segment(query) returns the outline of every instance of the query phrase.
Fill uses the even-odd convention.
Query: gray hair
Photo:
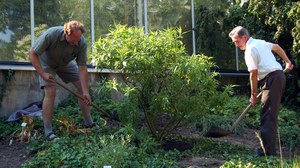
[[[238,35],[239,39],[240,38],[245,35],[249,36],[249,33],[247,29],[241,26],[239,26],[235,27],[229,34],[229,38],[230,36],[231,38],[236,35]]]

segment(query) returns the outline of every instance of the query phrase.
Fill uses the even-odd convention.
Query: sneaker
[[[47,140],[55,140],[60,138],[52,132],[50,132],[46,137]]]
[[[83,127],[88,128],[98,130],[101,128],[100,126],[95,123],[94,123],[90,125],[86,125]]]

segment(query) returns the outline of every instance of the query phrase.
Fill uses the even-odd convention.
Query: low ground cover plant
[[[234,145],[228,142],[220,142],[213,139],[201,137],[197,138],[174,133],[166,138],[192,144],[192,148],[186,150],[180,151],[176,148],[172,149],[164,150],[163,145],[155,140],[147,129],[135,130],[131,125],[112,125],[108,123],[100,130],[77,134],[68,134],[65,132],[59,132],[60,139],[53,141],[45,141],[43,136],[39,136],[35,139],[31,140],[28,147],[28,152],[35,156],[21,167],[35,167],[47,165],[51,167],[102,167],[105,165],[111,165],[114,167],[178,167],[178,161],[182,159],[196,156],[199,157],[216,158],[224,161],[224,164],[220,167],[281,167],[282,163],[286,167],[296,168],[299,164],[299,156],[282,161],[279,157],[273,157],[265,158],[256,156],[255,149],[251,149],[244,146]],[[74,120],[75,125],[80,125],[83,121],[77,110],[76,106],[72,106],[72,102],[77,99],[71,96],[71,100],[63,105],[57,108],[54,114],[56,130],[64,126],[57,120],[63,116],[69,121]],[[0,125],[1,131],[10,126],[11,130],[1,136],[8,137],[15,129],[19,129],[22,121],[12,123],[8,126],[4,118]],[[42,122],[38,119],[34,119],[35,124],[35,128],[42,135]],[[103,121],[99,112],[92,110],[94,116],[96,121]],[[110,104],[102,104],[102,107],[106,107],[105,110],[109,111]],[[94,102],[102,102],[97,97]],[[245,123],[246,126],[251,123]],[[230,110],[229,104],[227,109]],[[283,135],[280,137],[283,139]]]

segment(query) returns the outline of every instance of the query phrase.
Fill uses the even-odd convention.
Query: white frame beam
[[[34,28],[34,0],[30,0],[30,29],[31,35],[30,33],[31,37],[31,46],[35,45],[34,44],[35,39]]]

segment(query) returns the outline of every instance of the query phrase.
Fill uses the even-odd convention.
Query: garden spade
[[[224,129],[216,126],[212,126],[204,136],[209,137],[222,137],[226,136],[230,134],[234,131],[237,126],[241,121],[244,117],[247,112],[251,109],[252,105],[250,102],[249,104],[244,110],[238,118],[233,124],[230,131]],[[257,96],[258,100],[261,97],[262,93],[261,91]]]
[[[78,93],[77,93],[66,86],[60,82],[54,79],[52,79],[50,80],[63,88],[74,95],[78,98],[81,98],[79,99],[84,100],[84,97]],[[100,112],[106,116],[104,117],[107,117],[111,119],[113,119],[117,121],[119,121],[118,119],[114,118],[108,113],[96,105],[92,103],[91,106],[98,110]]]
[[[209,137],[223,137],[228,135],[232,133],[233,133],[233,132],[237,126],[241,121],[247,112],[251,109],[252,105],[250,102],[249,104],[244,110],[238,118],[234,123],[232,126],[230,131],[224,129],[216,126],[212,126],[208,131],[208,132],[204,134],[204,136]],[[290,69],[286,68],[282,71],[286,74],[286,73],[290,72]],[[258,100],[261,97],[262,93],[261,91],[257,96]]]

